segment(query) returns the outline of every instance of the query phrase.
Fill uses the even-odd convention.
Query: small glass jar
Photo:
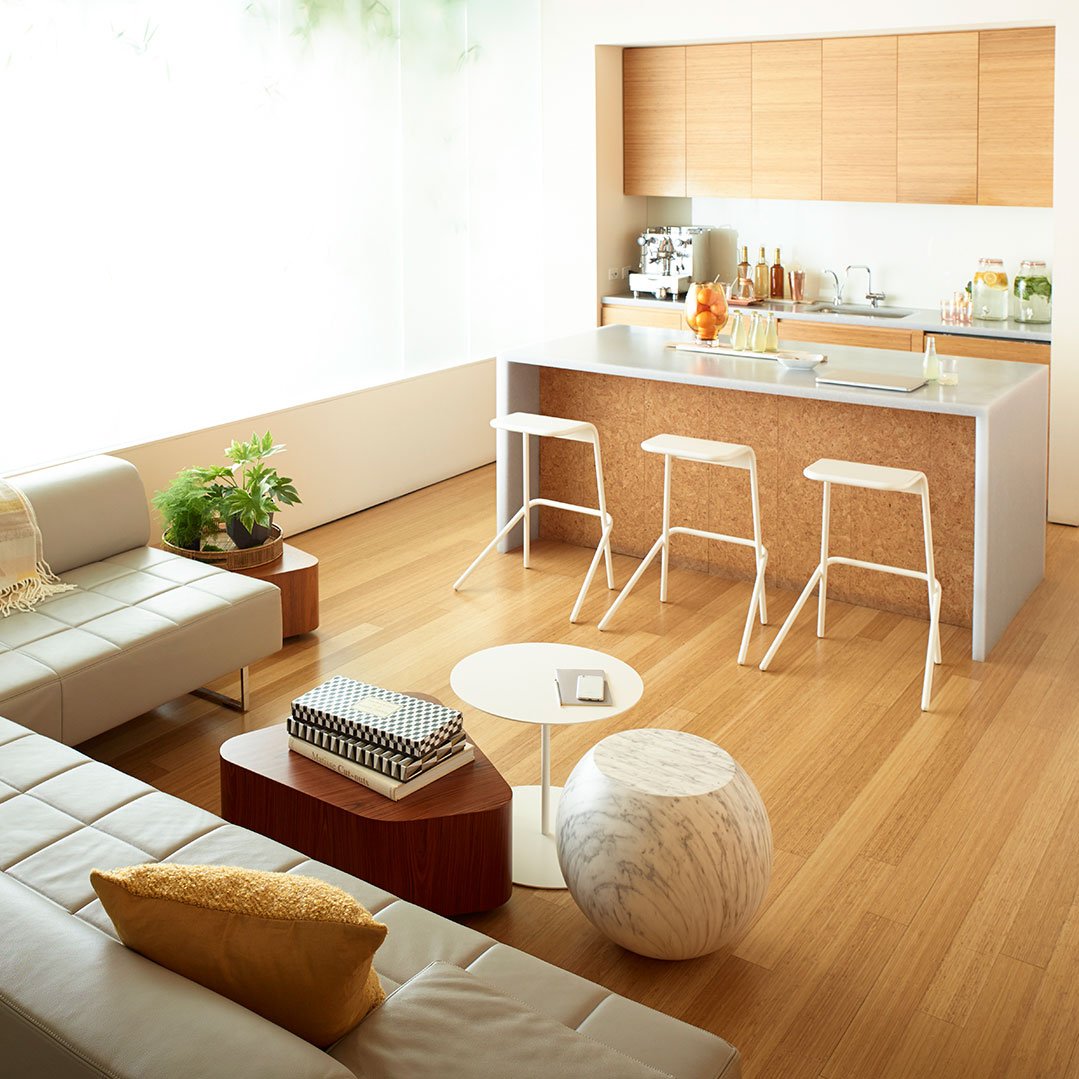
[[[756,353],[762,353],[766,351],[767,337],[767,326],[764,317],[761,313],[754,313],[750,330],[749,351]]]
[[[746,325],[746,316],[741,312],[736,311],[731,315],[730,331],[730,347],[735,351],[745,351],[748,341],[748,333]]]
[[[1050,323],[1052,318],[1052,285],[1045,262],[1041,260],[1023,260],[1020,264],[1019,272],[1015,279],[1013,291],[1015,299],[1015,319],[1020,322],[1029,323]]]
[[[1009,304],[1008,279],[1001,258],[980,258],[972,283],[973,318],[981,320],[994,321],[1006,321],[1009,316]]]

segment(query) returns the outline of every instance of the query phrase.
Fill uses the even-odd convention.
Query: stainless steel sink
[[[912,314],[914,310],[897,307],[863,305],[844,303],[837,304],[831,303],[815,303],[804,306],[803,310],[824,314],[832,314],[853,315],[876,318],[893,319],[905,318]]]

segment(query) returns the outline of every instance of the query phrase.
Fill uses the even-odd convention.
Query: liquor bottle
[[[770,271],[766,260],[765,247],[761,246],[759,252],[759,260],[754,268],[753,277],[755,294],[759,298],[767,298],[770,293]]]
[[[780,248],[775,248],[775,260],[770,271],[770,294],[772,299],[783,299],[785,292],[785,275],[784,268],[781,263],[780,254]]]
[[[751,275],[751,268],[748,259],[748,250],[747,246],[743,246],[741,250],[741,259],[737,266],[737,277],[740,279],[749,279]]]

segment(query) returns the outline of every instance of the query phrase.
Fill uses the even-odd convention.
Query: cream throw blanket
[[[18,611],[29,612],[44,600],[54,595],[73,590],[75,586],[61,582],[51,571],[43,557],[42,537],[31,506],[23,494],[0,478],[0,617],[6,617]]]

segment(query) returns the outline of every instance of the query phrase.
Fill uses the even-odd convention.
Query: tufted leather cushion
[[[79,1072],[74,1066],[47,1072],[27,1067],[17,1074],[153,1076],[163,1079],[220,1074],[188,1063],[204,1046],[182,1044],[188,1029],[171,1020],[169,1008],[145,1009],[138,963],[160,970],[119,946],[113,927],[88,883],[91,868],[160,860],[190,864],[231,864],[316,877],[344,889],[389,928],[387,939],[377,954],[377,970],[387,992],[406,983],[435,960],[461,967],[530,1008],[677,1079],[737,1079],[741,1069],[737,1052],[721,1038],[615,995],[608,990],[416,906],[269,839],[236,826],[89,759],[74,750],[0,718],[0,884],[19,887],[43,908],[34,917],[48,928],[53,918],[74,922],[97,943],[94,948],[73,949],[43,933],[41,948],[0,949],[0,1059],[5,1060],[3,994],[18,981],[19,1004],[59,1030],[69,1044],[91,1046],[109,1062],[110,1071]],[[234,1010],[233,1034],[216,1033],[218,1059],[232,1061],[233,1073],[270,1076],[347,1075],[349,1071],[322,1054],[327,1070],[305,1068],[288,1055],[253,1072],[274,1043],[235,1018],[243,1014],[286,1039],[291,1035],[216,996]],[[150,1058],[131,1054],[141,1024],[160,1042],[174,1047],[176,1065],[143,1067]],[[98,1006],[94,980],[117,974],[109,944],[138,962],[124,966],[125,990],[101,986],[111,1009],[106,1023]],[[49,967],[49,979],[35,981],[28,971],[36,956]],[[0,920],[8,917],[5,890],[0,887]]]
[[[272,585],[152,548],[139,547],[64,573],[61,578],[79,589],[44,602],[34,611],[0,619],[0,713],[70,745],[77,743],[280,649],[280,592]]]

